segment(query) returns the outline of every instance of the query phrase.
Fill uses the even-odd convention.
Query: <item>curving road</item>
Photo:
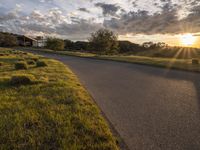
[[[68,65],[71,69],[79,78],[94,98],[96,102],[109,120],[124,140],[130,150],[200,150],[200,74],[181,71],[169,70],[140,65],[103,60],[99,60],[51,54],[39,53],[45,56],[59,60]]]

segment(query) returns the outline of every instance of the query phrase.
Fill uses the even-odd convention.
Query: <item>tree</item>
[[[70,40],[66,39],[67,40],[64,40],[65,45],[65,49],[69,50],[73,50],[74,48],[74,42]]]
[[[129,41],[120,41],[118,42],[119,44],[119,52],[122,53],[134,53],[138,52],[142,50],[142,47],[138,44],[133,43]]]
[[[168,47],[166,46],[168,45],[163,42],[154,43],[152,42],[145,42],[145,44],[144,42],[142,46],[147,49],[162,49]]]
[[[152,48],[156,45],[152,42],[145,42],[141,45],[145,48]]]
[[[64,50],[65,43],[64,42],[62,39],[54,38],[48,38],[47,41],[47,48],[54,50]]]
[[[89,39],[90,44],[92,49],[97,52],[101,54],[114,54],[118,53],[119,45],[118,47],[117,35],[112,32],[112,31],[105,29],[101,29],[96,32],[91,34],[91,37]]]
[[[10,47],[18,45],[17,44],[17,39],[14,35],[7,33],[0,33],[0,46],[5,47]]]
[[[89,47],[89,43],[84,41],[76,41],[74,44],[74,49],[77,50],[82,50],[87,51]]]

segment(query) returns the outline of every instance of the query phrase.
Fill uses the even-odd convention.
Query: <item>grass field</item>
[[[190,51],[186,50],[180,51],[182,50],[176,51],[177,50],[161,51],[163,50],[157,51],[153,50],[151,51],[138,53],[137,55],[99,55],[91,53],[78,52],[74,51],[56,51],[47,49],[27,48],[27,49],[46,52],[51,53],[56,53],[64,55],[74,56],[90,58],[101,59],[112,60],[117,61],[134,63],[139,64],[148,65],[170,69],[176,69],[183,70],[187,71],[200,72],[200,63],[198,64],[192,64],[192,62],[193,58],[194,58],[200,61],[200,51],[196,50],[197,51],[193,50]]]
[[[116,141],[111,132],[105,120],[101,115],[99,110],[87,92],[78,81],[76,77],[66,66],[59,62],[54,60],[45,58],[27,53],[0,48],[0,145],[1,149],[14,149],[18,150],[37,149],[47,149],[84,150],[117,150],[118,148]],[[24,83],[20,82],[16,85],[12,83],[13,76],[22,76],[31,77],[31,82]],[[28,65],[28,69],[22,69],[16,70],[14,64],[19,61],[22,62],[33,62]],[[37,67],[34,62],[39,60],[44,62],[48,65]]]

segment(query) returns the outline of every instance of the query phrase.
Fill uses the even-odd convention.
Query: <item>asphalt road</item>
[[[147,66],[103,60],[99,60],[51,54],[42,54],[45,56],[52,58],[58,59],[71,68],[93,97],[98,105],[126,143],[130,150],[200,150],[200,74],[181,71],[171,70]]]

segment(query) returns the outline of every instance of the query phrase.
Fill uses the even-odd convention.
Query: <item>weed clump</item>
[[[37,63],[33,60],[27,60],[27,64],[30,65],[35,65]]]
[[[15,64],[15,69],[17,70],[19,70],[26,69],[24,70],[28,69],[28,66],[26,62],[24,61],[20,61],[16,63]]]
[[[34,61],[38,61],[40,59],[38,58],[30,58]]]
[[[37,61],[36,64],[37,67],[43,67],[47,66],[47,63],[44,61]]]
[[[194,59],[193,57],[192,62],[192,64],[199,64],[199,60],[198,59]]]
[[[35,79],[36,78],[32,75],[28,74],[16,74],[18,75],[14,75],[12,76],[10,81],[11,85],[25,85],[34,83]]]

